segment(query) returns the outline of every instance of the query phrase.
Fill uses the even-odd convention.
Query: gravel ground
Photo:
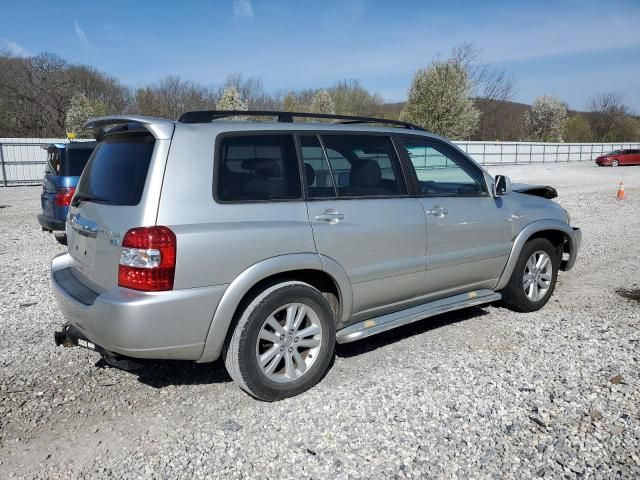
[[[0,189],[0,478],[140,477],[378,478],[456,477],[553,478],[638,478],[640,474],[640,279],[640,168],[600,169],[587,164],[491,168],[492,173],[505,172],[515,181],[543,182],[559,187],[559,202],[571,212],[574,224],[583,227],[583,247],[575,270],[560,275],[556,294],[541,312],[519,315],[497,306],[474,308],[433,318],[359,343],[339,346],[333,367],[320,385],[297,397],[273,404],[257,402],[233,385],[220,362],[208,365],[179,362],[149,362],[136,374],[105,367],[97,354],[79,349],[54,348],[52,333],[63,322],[51,293],[47,277],[50,258],[62,249],[51,236],[41,232],[34,218],[39,208],[39,187]],[[621,171],[625,174],[628,199],[618,203],[614,198]]]

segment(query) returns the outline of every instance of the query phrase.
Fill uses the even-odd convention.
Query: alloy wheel
[[[291,303],[283,306],[274,311],[265,321],[260,330],[256,345],[256,357],[260,370],[269,380],[279,383],[290,383],[305,375],[316,360],[322,343],[322,327],[318,314],[308,305],[301,303]]]
[[[553,272],[553,264],[548,254],[545,251],[539,250],[532,254],[525,265],[523,280],[523,288],[528,299],[533,302],[537,302],[544,298],[550,288]]]

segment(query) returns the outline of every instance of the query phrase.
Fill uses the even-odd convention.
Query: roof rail
[[[404,121],[380,118],[359,116],[327,114],[303,112],[271,111],[257,111],[251,110],[247,111],[231,110],[210,110],[208,111],[192,111],[183,113],[180,117],[178,121],[182,123],[208,123],[220,119],[237,116],[251,116],[272,117],[276,118],[278,122],[285,123],[293,123],[293,118],[309,118],[335,120],[339,120],[339,124],[372,123],[386,124],[402,127],[413,130],[425,130],[416,125]]]

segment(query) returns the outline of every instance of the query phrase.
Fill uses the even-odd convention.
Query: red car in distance
[[[616,167],[620,165],[640,165],[640,149],[619,149],[602,155],[596,158],[595,163],[599,166],[611,166]]]

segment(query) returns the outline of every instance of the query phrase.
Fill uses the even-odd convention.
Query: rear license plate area
[[[71,256],[82,265],[88,267],[93,267],[95,256],[95,243],[96,239],[92,237],[89,237],[79,232],[75,231],[73,233],[73,242],[69,249]]]

